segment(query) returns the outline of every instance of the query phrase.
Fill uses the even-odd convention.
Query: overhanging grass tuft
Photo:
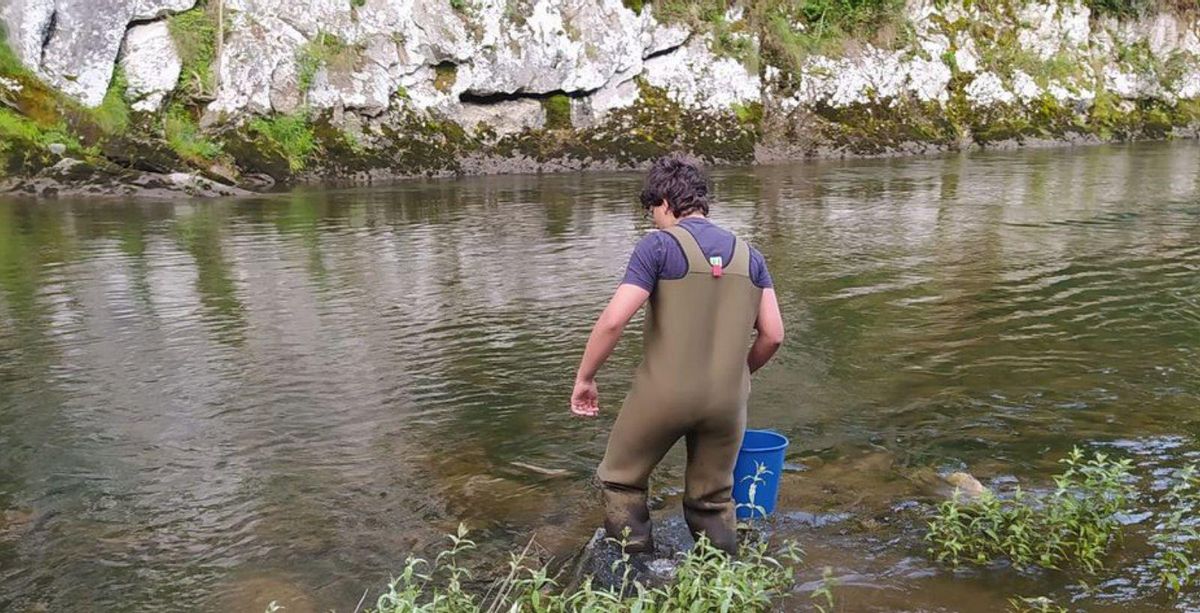
[[[306,114],[301,113],[292,115],[277,115],[266,118],[256,118],[250,122],[249,128],[262,137],[286,159],[292,172],[298,172],[304,169],[318,146],[311,122]]]

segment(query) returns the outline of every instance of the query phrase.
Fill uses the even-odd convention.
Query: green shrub
[[[1037,566],[1056,569],[1069,565],[1079,565],[1089,572],[1101,570],[1103,557],[1110,543],[1122,531],[1116,515],[1126,509],[1136,492],[1126,481],[1130,473],[1130,461],[1115,461],[1100,452],[1086,462],[1080,449],[1075,449],[1063,462],[1068,468],[1055,478],[1056,490],[1042,501],[1031,501],[1019,489],[1011,499],[1000,499],[989,491],[972,501],[961,501],[958,495],[940,505],[935,516],[929,523],[926,539],[931,543],[930,552],[937,560],[957,566],[962,563],[985,564],[997,558],[1007,558],[1018,567]]]
[[[317,143],[312,124],[305,113],[291,115],[278,115],[267,118],[256,118],[249,123],[250,129],[265,139],[287,161],[291,172],[297,172],[304,169],[312,155],[317,149]]]
[[[797,13],[811,29],[815,30],[818,37],[828,33],[857,34],[877,25],[885,19],[897,15],[904,6],[903,0],[807,0],[801,3],[784,2],[783,6],[794,6]]]
[[[203,136],[198,125],[191,112],[179,105],[172,105],[163,116],[163,127],[164,135],[169,147],[183,159],[193,164],[202,165],[215,159],[222,153],[221,145]]]
[[[815,53],[835,53],[843,41],[850,38],[866,38],[882,30],[884,25],[902,20],[904,0],[809,0],[799,3],[782,0],[769,0],[759,3],[757,20],[765,25],[763,45],[783,60],[793,60],[791,67],[796,67],[794,60]]]
[[[216,58],[217,36],[217,21],[215,13],[208,8],[205,2],[201,2],[191,10],[169,16],[167,22],[171,35],[181,59],[182,67],[178,90],[188,96],[198,98],[210,96],[215,90],[216,81],[213,72],[213,64]]]

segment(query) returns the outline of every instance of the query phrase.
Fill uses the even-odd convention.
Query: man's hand
[[[612,352],[630,318],[645,302],[651,294],[646,290],[634,284],[621,284],[593,328],[583,355],[571,399],[571,410],[575,415],[583,417],[595,417],[599,412],[598,395],[595,378],[600,367]]]
[[[574,415],[582,417],[595,417],[599,410],[597,385],[594,379],[583,380],[577,379],[575,383],[571,399],[571,410]]]

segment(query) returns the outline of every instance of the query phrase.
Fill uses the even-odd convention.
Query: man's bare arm
[[[748,355],[747,362],[750,372],[755,372],[767,363],[782,344],[784,337],[784,327],[775,291],[771,288],[763,289],[757,320],[755,326],[757,334]]]
[[[621,284],[596,323],[590,335],[577,375],[571,402],[572,413],[583,416],[595,416],[599,408],[598,393],[595,381],[596,373],[613,351],[627,323],[648,298],[649,292],[638,286],[630,284]]]

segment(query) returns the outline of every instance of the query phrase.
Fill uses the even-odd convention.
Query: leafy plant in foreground
[[[748,508],[751,512],[751,519],[754,513],[758,513],[760,517],[766,517],[767,513],[764,507],[756,502],[758,486],[766,481],[765,476],[774,474],[761,462],[756,462],[756,470],[754,475],[748,475],[741,480],[751,482],[747,492],[748,502],[744,503],[737,503],[734,509]]]
[[[1159,549],[1159,553],[1152,559],[1151,564],[1164,586],[1178,593],[1200,585],[1200,530],[1196,519],[1200,509],[1200,478],[1197,474],[1197,468],[1193,464],[1180,471],[1177,482],[1165,496],[1165,500],[1173,511],[1150,538],[1150,542]]]
[[[815,609],[820,613],[830,613],[834,610],[835,602],[834,596],[832,590],[837,584],[837,580],[833,576],[833,572],[830,567],[826,567],[823,572],[823,577],[820,586],[811,593],[810,598]]]
[[[985,564],[997,558],[1008,558],[1016,566],[1035,566],[1056,569],[1075,563],[1091,573],[1100,570],[1108,546],[1122,531],[1117,515],[1128,507],[1135,493],[1128,481],[1131,464],[1128,460],[1115,460],[1100,452],[1085,462],[1082,451],[1076,448],[1063,461],[1067,470],[1054,478],[1056,490],[1042,500],[1032,500],[1018,489],[1011,498],[1002,499],[987,491],[974,501],[963,501],[956,491],[954,498],[941,504],[929,524],[926,539],[931,545],[929,551],[938,560],[956,566],[962,563]]]
[[[673,582],[666,586],[652,589],[635,580],[630,556],[626,553],[614,563],[613,571],[620,571],[621,585],[612,588],[598,587],[589,577],[574,591],[564,593],[545,567],[529,559],[529,545],[521,554],[513,554],[507,575],[495,582],[483,597],[477,600],[463,588],[471,574],[459,565],[459,556],[474,550],[475,544],[466,538],[467,530],[461,525],[456,535],[450,536],[451,545],[431,562],[418,558],[409,558],[400,576],[391,580],[385,593],[377,599],[375,611],[380,613],[482,613],[526,611],[536,613],[633,611],[649,613],[675,611],[766,611],[771,609],[773,600],[784,593],[794,579],[793,565],[799,562],[800,551],[790,544],[785,546],[777,559],[768,555],[766,543],[744,547],[738,559],[732,560],[702,536],[694,548],[679,562]]]

